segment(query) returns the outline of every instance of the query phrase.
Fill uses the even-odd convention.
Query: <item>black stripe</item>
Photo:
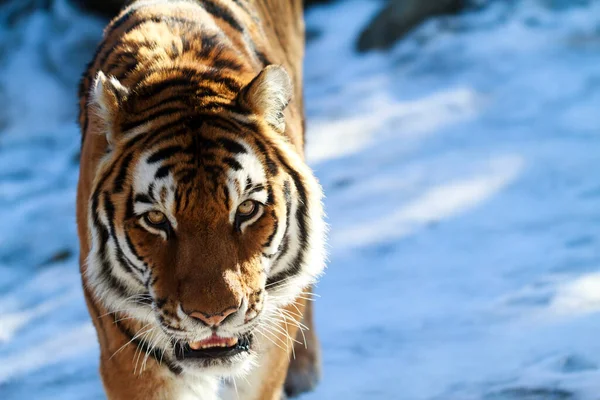
[[[196,87],[196,95],[199,99],[203,97],[212,97],[219,96],[220,94],[212,88],[208,86],[201,85]]]
[[[237,161],[233,158],[229,157],[226,157],[222,159],[222,163],[223,162],[229,166],[232,169],[236,171],[238,171],[242,169],[242,165]]]
[[[167,302],[167,298],[156,298],[155,300],[155,304],[157,308],[162,309]]]
[[[215,116],[211,116],[205,119],[206,123],[213,126],[228,132],[236,132],[240,130],[240,126],[231,121],[221,117]]]
[[[197,175],[197,171],[193,171],[190,169],[186,169],[186,171],[181,173],[178,173],[176,179],[178,182],[184,185],[188,185],[192,183],[196,177]]]
[[[125,218],[129,220],[135,216],[134,211],[134,203],[133,190],[131,190],[127,198]]]
[[[285,224],[285,228],[282,241],[279,246],[275,253],[275,254],[279,253],[278,258],[279,260],[286,254],[289,247],[289,233],[291,216],[291,212],[292,202],[290,184],[288,180],[284,181],[283,194],[285,201],[285,211],[286,215]]]
[[[271,186],[269,184],[266,189],[267,189],[267,194],[266,205],[270,205],[273,204],[274,199],[273,196],[273,191]]]
[[[125,51],[120,54],[117,62],[111,63],[103,69],[107,76],[113,75],[119,80],[123,79],[130,73],[135,70],[139,62],[135,54],[129,51]],[[120,69],[123,73],[117,73]]]
[[[151,198],[145,194],[137,194],[135,197],[135,202],[147,203],[148,204],[153,204],[153,202]]]
[[[129,291],[113,274],[113,266],[109,261],[107,251],[108,242],[110,238],[109,229],[106,228],[100,219],[97,211],[99,203],[100,192],[96,192],[92,202],[92,206],[93,222],[99,235],[99,240],[100,244],[99,249],[99,254],[102,264],[101,273],[104,279],[108,281],[108,286],[117,292],[118,296],[122,297],[126,297],[130,295]],[[107,219],[109,214],[110,208],[107,212]]]
[[[206,32],[202,32],[200,36],[201,44],[201,48],[196,54],[196,56],[203,60],[209,58],[210,54],[214,51],[218,51],[219,47],[223,46],[221,39],[222,34],[207,34]]]
[[[207,174],[212,175],[212,179],[211,179],[213,186],[217,186],[218,182],[217,181],[217,177],[222,174],[224,173],[224,171],[223,167],[216,165],[204,165],[203,167]]]
[[[226,69],[230,70],[239,71],[243,69],[243,65],[238,61],[234,59],[226,58],[222,57],[222,58],[217,59],[212,63],[211,67],[219,70]]]
[[[152,133],[146,136],[142,143],[142,148],[149,148],[156,147],[159,143],[161,144],[166,141],[173,139],[173,138],[186,135],[188,132],[184,125],[182,127],[182,122],[179,118],[174,121],[169,122],[155,128]],[[170,132],[168,132],[173,129],[176,129]],[[167,134],[164,137],[163,134]]]
[[[172,165],[162,165],[156,172],[154,178],[157,179],[161,179],[167,177],[170,171],[170,169],[174,166]]]
[[[236,154],[245,154],[246,150],[243,146],[236,142],[232,140],[222,137],[216,140],[222,146],[228,151],[231,153]]]
[[[211,81],[220,84],[224,85],[229,91],[235,93],[239,93],[242,88],[242,84],[234,79],[221,75],[219,71],[211,70],[207,70],[209,71],[204,71],[198,75],[198,79],[205,81]]]
[[[116,250],[116,257],[118,262],[120,263],[124,270],[129,270],[132,274],[133,278],[141,283],[138,277],[135,273],[135,271],[142,273],[143,271],[136,266],[129,262],[125,257],[117,237],[115,225],[115,209],[114,205],[110,199],[108,192],[104,192],[103,201],[104,207],[108,221],[109,225],[109,231],[112,238],[114,242]]]
[[[270,246],[279,228],[278,223],[279,221],[276,214],[274,210],[271,210],[271,215],[273,219],[273,225],[274,225],[272,233],[270,234],[265,243],[263,243],[262,247],[266,248]]]
[[[122,264],[122,265],[127,266],[129,270],[133,272],[133,270],[137,271],[141,274],[145,273],[144,272],[144,269],[138,267],[127,258],[125,257],[124,253],[120,250],[119,259]]]
[[[156,202],[156,199],[154,191],[155,189],[155,184],[153,183],[151,183],[148,188],[148,196],[154,201],[152,202]]]
[[[268,171],[271,176],[274,176],[278,174],[278,167],[277,165],[270,157],[266,147],[258,138],[255,138],[255,145],[258,147],[259,151],[264,158]]]
[[[146,268],[148,267],[147,263],[144,260],[137,252],[129,235],[126,230],[125,235],[126,243],[128,247],[130,252],[133,254],[136,259],[142,263],[143,263]],[[145,271],[136,267],[136,269],[143,273]]]
[[[112,32],[116,30],[128,21],[131,16],[136,12],[136,8],[132,8],[118,18],[111,24],[110,24],[108,28],[105,36],[109,36]]]
[[[191,44],[189,39],[185,35],[185,33],[179,37],[182,45],[182,53],[184,54],[190,51],[191,49]]]
[[[144,287],[147,289],[145,290],[149,290],[150,284],[151,278],[152,280],[152,275],[151,277],[150,273],[144,282]]]
[[[185,168],[176,172],[175,179],[179,182],[184,183],[188,183],[192,180],[197,176],[197,170],[192,168]]]
[[[231,10],[226,9],[218,5],[211,0],[203,0],[201,4],[204,9],[208,12],[214,16],[223,20],[228,24],[235,30],[241,33],[245,30],[244,29],[234,16],[231,14]]]
[[[131,162],[133,158],[133,152],[126,155],[121,163],[121,166],[118,173],[114,183],[113,193],[119,193],[123,191],[124,184],[126,179],[128,169]]]
[[[129,111],[138,115],[145,114],[149,112],[153,112],[164,107],[173,107],[179,105],[182,109],[190,106],[187,98],[182,96],[178,93],[174,94],[174,95],[161,100],[145,108],[141,109],[137,109],[131,108]]]
[[[192,190],[193,190],[191,186],[188,186],[183,197],[185,200],[184,208],[185,210],[188,206],[190,198],[191,200],[191,196]]]
[[[182,210],[181,205],[182,197],[183,199],[182,192],[182,187],[181,185],[177,187],[175,194],[175,208],[177,212],[181,212]]]
[[[262,184],[257,184],[248,191],[248,195],[251,194],[259,192],[265,190],[265,186]]]
[[[149,157],[147,161],[148,164],[153,164],[164,160],[184,151],[183,147],[176,145],[172,145],[174,146],[169,146],[162,149],[156,152]]]
[[[153,75],[159,73],[172,73],[179,72],[182,74],[188,74],[183,76],[176,76],[163,79],[155,83],[145,85],[143,84],[138,87],[136,93],[136,98],[143,101],[153,97],[157,97],[165,90],[169,89],[174,90],[181,89],[188,90],[192,89],[193,77],[200,72],[190,68],[174,67],[166,69],[160,69],[149,71],[146,78],[147,80]]]
[[[132,120],[121,124],[121,130],[124,132],[135,128],[143,124],[159,119],[163,117],[170,116],[177,113],[183,113],[190,109],[188,108],[174,106],[170,107],[166,107],[155,112],[149,115],[142,118]],[[184,117],[183,115],[179,115],[178,118]]]
[[[205,83],[210,81],[215,83],[224,85],[230,92],[238,93],[242,88],[242,84],[232,78],[222,75],[221,71],[213,70],[206,70],[202,71],[191,67],[172,66],[167,68],[162,67],[148,71],[145,79],[148,80],[153,74],[159,74],[178,73],[179,76],[166,79],[156,83],[145,86],[143,81],[137,89],[139,92],[138,96],[142,99],[146,99],[156,96],[165,89],[194,88],[193,84],[198,85],[200,82]],[[204,84],[202,87],[207,88]]]
[[[224,194],[225,202],[224,200],[225,205],[225,209],[229,210],[230,206],[229,201],[230,203],[229,191],[228,187],[225,185],[223,185],[222,188]]]
[[[258,50],[255,47],[255,52],[258,59],[261,63],[263,67],[266,66],[271,65],[272,63],[267,56],[263,52]]]
[[[117,279],[113,273],[113,265],[107,260],[102,261],[102,267],[103,277],[108,283],[109,288],[116,291],[118,296],[122,298],[128,298],[131,294],[127,288],[122,284],[120,280]]]

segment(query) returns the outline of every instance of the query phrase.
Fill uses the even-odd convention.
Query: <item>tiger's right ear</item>
[[[239,104],[246,109],[251,111],[263,117],[267,123],[281,133],[285,132],[285,124],[284,111],[291,99],[293,90],[292,82],[289,75],[283,67],[276,65],[269,65],[262,70],[248,85],[243,88],[238,98]]]
[[[101,128],[106,135],[107,143],[112,147],[115,141],[114,134],[114,123],[118,112],[123,102],[129,94],[129,90],[125,87],[114,77],[108,77],[100,70],[95,77],[90,95],[90,104],[96,115],[100,120]]]

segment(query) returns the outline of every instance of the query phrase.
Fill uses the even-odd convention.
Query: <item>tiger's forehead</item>
[[[182,130],[154,134],[155,145],[140,148],[140,154],[132,177],[133,189],[136,199],[161,205],[168,211],[175,214],[200,209],[217,213],[229,212],[245,199],[250,198],[264,202],[268,201],[268,176],[260,155],[249,140],[243,138],[238,132],[234,133],[222,126],[215,126],[209,122],[200,124],[196,122]]]

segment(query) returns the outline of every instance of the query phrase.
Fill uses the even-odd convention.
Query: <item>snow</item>
[[[305,86],[308,117],[308,158],[324,186],[331,233],[329,267],[318,287],[317,328],[323,346],[324,380],[309,399],[492,400],[597,400],[600,387],[600,232],[600,184],[598,180],[600,145],[600,3],[592,1],[525,0],[480,2],[480,7],[458,16],[429,20],[389,51],[357,55],[354,50],[355,37],[383,3],[366,0],[349,0],[311,9],[306,24],[313,34],[307,48]],[[96,339],[81,295],[74,209],[79,135],[76,123],[76,82],[99,37],[103,22],[79,13],[62,0],[47,8],[32,8],[47,2],[13,0],[0,6],[0,165],[0,342],[0,399],[102,399]]]

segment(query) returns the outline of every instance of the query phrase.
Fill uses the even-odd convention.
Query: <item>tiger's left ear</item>
[[[238,98],[239,104],[243,107],[256,114],[263,117],[271,126],[279,132],[283,133],[285,129],[285,120],[283,112],[290,101],[292,96],[293,88],[291,80],[288,74],[283,67],[275,65],[271,65],[266,67],[247,85],[242,90]]]
[[[94,81],[90,95],[90,103],[96,115],[100,120],[102,130],[105,132],[107,140],[110,146],[114,145],[114,123],[119,109],[129,93],[129,90],[125,87],[115,77],[108,77],[101,71],[99,70]]]

